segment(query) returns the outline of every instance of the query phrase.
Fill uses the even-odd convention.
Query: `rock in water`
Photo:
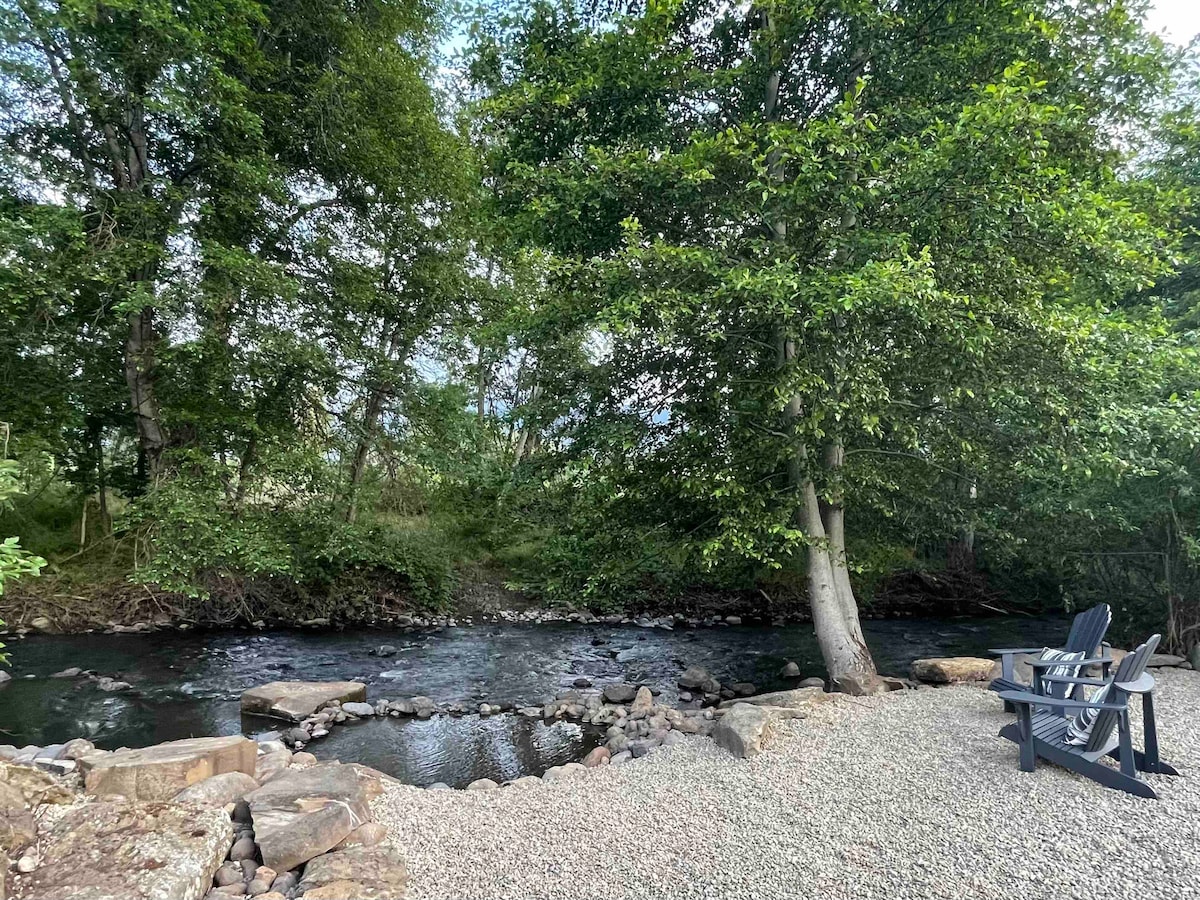
[[[351,766],[332,763],[302,769],[290,768],[245,797],[251,811],[256,839],[265,865],[280,872],[293,868],[335,847],[355,829],[370,820],[368,785]]]
[[[607,747],[600,746],[594,748],[586,755],[582,761],[582,765],[588,768],[593,768],[609,764],[611,754]]]
[[[199,738],[168,742],[146,748],[84,755],[79,761],[87,792],[94,795],[120,795],[128,799],[147,800],[168,800],[185,788],[216,775],[232,772],[241,772],[251,776],[254,771],[257,751],[256,742],[240,736]]]
[[[797,678],[801,676],[801,671],[797,663],[793,661],[788,661],[781,669],[779,673],[780,677],[793,678]]]
[[[241,696],[241,708],[244,713],[268,716],[295,721],[302,720],[335,701],[342,703],[366,701],[366,686],[358,682],[272,682],[246,691]]]
[[[699,688],[711,678],[710,673],[702,667],[698,666],[689,666],[679,678],[677,682],[678,686],[682,688],[691,690]]]
[[[724,715],[713,730],[712,737],[717,744],[738,758],[749,758],[759,754],[768,731],[771,718],[770,713],[761,707],[743,702],[736,702]]]
[[[995,660],[969,657],[950,657],[922,659],[914,661],[912,665],[912,676],[915,680],[933,684],[941,684],[990,681],[992,677],[993,668],[995,664]]]
[[[317,857],[306,866],[300,888],[305,900],[395,900],[402,900],[406,893],[407,873],[403,860],[395,850],[385,847],[355,847]]]
[[[341,707],[343,711],[352,715],[362,718],[374,716],[376,711],[372,705],[365,702],[352,702],[344,702]]]
[[[21,900],[131,900],[135,898],[170,898],[174,900],[200,900],[207,892],[232,840],[232,826],[223,809],[201,810],[188,806],[157,802],[96,802],[72,809],[53,825],[40,842],[41,858],[39,867],[22,881]]]
[[[628,684],[613,684],[606,686],[603,690],[603,697],[606,702],[616,704],[626,703],[633,700],[637,694],[638,690],[636,686]]]
[[[643,686],[638,689],[635,696],[629,711],[629,717],[632,719],[639,719],[644,718],[649,715],[654,703],[653,695],[649,688]]]
[[[259,785],[254,778],[242,772],[231,772],[213,776],[190,786],[181,791],[173,798],[175,802],[185,802],[198,803],[207,807],[222,808],[227,804],[239,801],[247,794],[257,789]]]

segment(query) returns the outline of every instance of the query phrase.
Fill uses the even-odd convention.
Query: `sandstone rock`
[[[530,775],[518,778],[507,784],[506,787],[511,788],[523,788],[530,787],[542,784],[542,779],[537,776]]]
[[[636,697],[638,690],[636,686],[628,684],[613,684],[605,687],[602,692],[603,698],[606,702],[614,704],[622,704],[631,701]]]
[[[994,664],[994,660],[971,657],[923,658],[912,663],[912,677],[918,681],[934,684],[942,684],[990,681]]]
[[[117,795],[136,800],[165,800],[173,797],[185,788],[216,775],[232,772],[241,772],[249,775],[254,772],[257,746],[252,740],[239,736],[199,738],[168,742],[147,748],[85,755],[79,761],[87,792],[96,796]]]
[[[355,829],[333,849],[339,851],[355,847],[373,847],[383,842],[388,834],[386,826],[375,822],[367,822]]]
[[[487,778],[481,778],[473,781],[467,785],[466,790],[471,791],[475,791],[492,790],[498,788],[499,784],[494,780]]]
[[[712,731],[712,737],[715,742],[738,758],[748,758],[758,755],[768,734],[771,716],[768,711],[758,706],[743,702],[738,702],[731,706]]]
[[[31,766],[0,760],[0,785],[6,785],[14,789],[21,795],[24,805],[30,809],[42,804],[59,804],[70,803],[75,797],[74,793],[50,775]]]
[[[78,738],[67,742],[64,746],[59,758],[69,759],[77,761],[84,756],[93,753],[97,752],[95,747],[89,740]]]
[[[586,755],[582,761],[582,765],[588,768],[593,768],[609,764],[611,755],[610,751],[605,746],[599,746],[594,748]]]
[[[294,752],[292,756],[291,763],[292,767],[305,767],[315,765],[319,762],[312,753],[301,751],[299,752]]]
[[[1151,655],[1146,664],[1149,668],[1174,667],[1178,666],[1187,661],[1184,657],[1175,655],[1155,653]]]
[[[301,720],[334,702],[361,702],[366,700],[366,686],[358,682],[272,682],[243,692],[241,699],[241,708],[244,713],[268,716],[295,721]]]
[[[34,842],[37,830],[36,824],[31,811],[27,808],[21,791],[11,785],[0,783],[0,863],[4,854],[22,850]]]
[[[301,769],[290,768],[245,797],[253,817],[255,834],[264,864],[278,871],[289,869],[330,850],[355,829],[370,819],[367,788],[353,768],[333,763]]]
[[[284,749],[262,754],[256,760],[254,779],[261,784],[269,780],[288,768],[292,762],[293,754],[290,750]]]
[[[834,695],[826,693],[823,688],[807,687],[756,695],[740,699],[727,700],[721,703],[719,708],[728,709],[739,703],[744,703],[767,707],[777,707],[793,709],[803,709],[819,703],[826,702],[833,699]]]
[[[375,715],[375,709],[370,703],[350,701],[352,702],[343,702],[341,708],[346,713],[362,718],[370,717]]]
[[[41,860],[36,870],[22,880],[21,900],[129,900],[147,898],[178,900],[199,900],[210,890],[214,874],[223,861],[232,836],[230,820],[222,810],[202,810],[173,803],[110,801],[87,804],[67,811],[40,840]]]
[[[239,801],[248,793],[257,789],[259,785],[254,778],[242,772],[228,772],[204,779],[184,789],[174,796],[174,801],[196,803],[209,807],[222,808],[227,804]]]
[[[348,849],[318,857],[309,862],[300,885],[305,900],[402,900],[406,892],[407,870],[396,850],[386,847]]]
[[[629,717],[632,719],[638,719],[645,718],[650,712],[654,704],[654,700],[653,695],[649,688],[645,686],[638,688],[629,711]]]
[[[711,676],[707,670],[699,666],[689,666],[677,681],[678,686],[685,689],[693,690],[701,687]]]
[[[257,853],[254,838],[247,836],[236,839],[229,851],[229,858],[234,861],[249,860],[253,860]]]
[[[837,679],[834,683],[835,690],[853,696],[871,696],[885,693],[902,688],[903,684],[894,679],[884,678],[878,675],[867,675],[852,673]]]

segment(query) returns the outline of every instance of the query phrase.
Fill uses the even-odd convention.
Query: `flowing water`
[[[685,665],[702,665],[723,682],[750,681],[763,691],[787,687],[777,674],[787,660],[796,661],[804,675],[823,675],[819,652],[811,626],[680,628],[565,624],[477,625],[411,633],[383,630],[155,633],[147,635],[34,636],[9,642],[13,680],[0,687],[0,743],[47,745],[83,736],[103,748],[136,747],[185,737],[260,732],[279,725],[267,719],[241,717],[238,700],[243,689],[273,680],[358,680],[367,683],[369,700],[427,695],[437,702],[541,704],[583,676],[598,687],[621,680],[649,685],[670,702],[677,696],[676,678]],[[457,787],[482,776],[501,781],[578,759],[603,739],[602,730],[563,722],[548,725],[522,716],[468,716],[426,720],[379,719],[338,727],[308,748],[320,757],[362,762],[419,786],[441,781]],[[1062,617],[998,618],[873,620],[863,624],[881,673],[905,675],[913,659],[931,656],[984,655],[989,647],[1058,644],[1070,624]],[[131,691],[105,694],[85,679],[47,677],[72,666],[131,682]],[[396,648],[396,654],[382,658],[369,652],[386,643]]]

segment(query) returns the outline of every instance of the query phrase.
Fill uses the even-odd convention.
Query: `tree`
[[[607,472],[631,507],[672,509],[672,532],[713,561],[732,555],[783,568],[802,555],[815,627],[832,680],[845,690],[872,690],[877,683],[849,575],[847,509],[903,504],[902,465],[970,477],[984,503],[995,479],[1035,459],[1044,467],[1079,449],[1075,434],[1120,333],[1139,326],[1109,314],[1122,294],[1163,273],[1167,237],[1157,221],[1129,199],[1115,173],[1121,156],[1113,135],[1148,117],[1149,104],[1170,65],[1134,16],[1113,13],[1106,5],[1000,0],[968,5],[918,1],[887,7],[849,0],[832,4],[756,3],[749,12],[717,4],[651,3],[642,14],[591,27],[567,5],[546,4],[483,30],[474,76],[486,88],[490,175],[509,225],[557,256],[559,301],[548,312],[583,334],[602,334],[608,343],[562,425],[571,455]]]

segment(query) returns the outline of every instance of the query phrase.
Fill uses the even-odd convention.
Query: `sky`
[[[1200,32],[1200,0],[1152,0],[1148,21],[1149,27],[1173,42],[1179,44],[1186,44]]]

